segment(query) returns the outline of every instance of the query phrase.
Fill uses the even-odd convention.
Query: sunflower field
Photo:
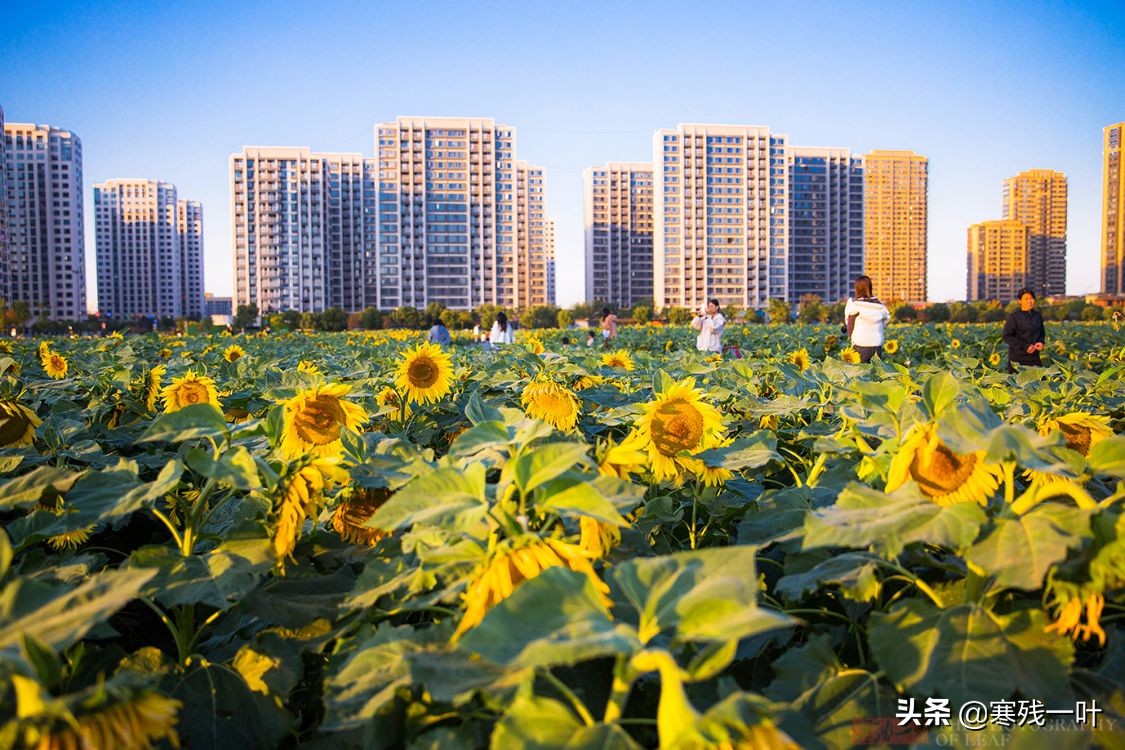
[[[728,356],[701,356],[687,327],[624,326],[612,350],[572,343],[572,332],[537,332],[492,352],[459,337],[443,350],[413,331],[0,341],[0,747],[25,748],[766,748],[996,744],[1030,747],[1121,747],[1125,715],[1125,339],[1110,323],[1051,324],[1042,367],[1008,375],[998,325],[891,326],[884,357],[860,366],[834,326],[727,326]],[[967,733],[957,709],[975,701],[989,707],[989,721]],[[1065,735],[1044,726],[1043,711],[1070,716]]]

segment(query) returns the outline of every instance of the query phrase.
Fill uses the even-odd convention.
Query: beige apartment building
[[[1067,220],[1067,198],[1068,186],[1065,174],[1050,169],[1031,169],[1004,180],[1003,218],[1025,223],[1030,229],[1027,266],[1027,285],[1041,296],[1062,296],[1066,290]]]
[[[864,156],[865,191],[864,199],[865,273],[871,277],[874,293],[883,300],[898,299],[916,305],[927,301],[928,158],[908,150],[874,150]]]
[[[631,162],[610,162],[603,166],[589,168],[584,171],[585,281],[587,299],[607,302],[624,309],[653,300],[653,169],[651,163]]]
[[[5,122],[0,147],[6,207],[2,232],[7,238],[7,300],[26,302],[32,319],[43,317],[53,320],[83,320],[87,317],[84,240],[82,149],[80,139],[72,132],[49,125]]]
[[[989,300],[1005,303],[1014,299],[1019,290],[1027,285],[1028,272],[1027,263],[1031,229],[1028,225],[1015,219],[985,221],[972,225],[968,231],[968,252],[967,297],[968,301]]]
[[[180,285],[182,296],[182,315],[193,320],[202,319],[204,315],[204,264],[203,241],[203,212],[201,202],[184,199],[178,199],[177,204],[177,234],[180,245]]]
[[[1102,293],[1113,295],[1125,295],[1125,174],[1122,170],[1122,145],[1125,138],[1125,121],[1103,128],[1103,159],[1101,249]]]
[[[761,126],[698,124],[682,124],[673,129],[657,130],[653,142],[654,208],[653,283],[656,308],[679,306],[696,309],[714,297],[724,306],[733,305],[744,308],[765,308],[771,298],[788,298],[788,229],[786,137]]]

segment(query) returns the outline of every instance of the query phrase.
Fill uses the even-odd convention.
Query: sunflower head
[[[68,362],[64,356],[50,350],[42,359],[42,365],[48,376],[56,380],[65,378],[68,370]]]
[[[599,458],[599,473],[603,475],[628,478],[630,474],[642,470],[647,464],[647,440],[638,430],[633,429],[623,441],[615,444],[611,439],[600,445],[597,451]]]
[[[282,478],[274,498],[272,515],[275,522],[272,545],[279,560],[283,560],[291,554],[302,532],[305,519],[310,515],[317,513],[326,491],[337,485],[346,483],[349,477],[346,471],[340,467],[337,458],[321,458],[302,466]]]
[[[77,714],[73,723],[58,724],[39,738],[38,748],[121,748],[131,750],[151,748],[161,740],[166,740],[170,747],[180,748],[179,737],[175,729],[182,703],[158,693],[147,691]]]
[[[536,378],[521,393],[521,403],[528,416],[544,421],[561,431],[571,430],[576,425],[579,413],[579,400],[572,391],[550,380],[543,378]]]
[[[351,495],[337,506],[332,519],[332,528],[346,541],[361,546],[372,546],[390,533],[380,529],[366,526],[367,522],[392,494],[390,490],[379,488],[355,488]]]
[[[581,516],[579,520],[580,532],[579,547],[593,559],[601,559],[605,557],[620,543],[621,535],[620,529],[615,526],[587,516]]]
[[[1105,603],[1104,594],[1088,593],[1083,597],[1076,595],[1063,602],[1053,591],[1053,608],[1056,613],[1056,620],[1044,628],[1044,632],[1054,632],[1061,635],[1070,634],[1073,639],[1087,641],[1092,638],[1096,638],[1100,646],[1104,646],[1106,641],[1106,633],[1099,620]],[[1086,616],[1085,623],[1082,622],[1083,609]]]
[[[341,437],[345,431],[358,432],[360,427],[367,419],[367,413],[362,407],[342,398],[350,392],[350,386],[339,384],[317,387],[302,391],[284,403],[283,436],[280,448],[283,455],[291,460],[306,454],[323,457],[337,455],[342,447]]]
[[[29,445],[33,443],[36,428],[40,425],[41,421],[32,410],[13,400],[0,400],[0,447],[16,447]]]
[[[792,352],[787,356],[787,360],[790,364],[794,365],[802,372],[808,369],[811,363],[809,352],[805,347]]]
[[[300,360],[297,367],[297,371],[315,375],[320,374],[320,371],[318,367],[315,363],[308,360]]]
[[[525,345],[529,351],[533,354],[539,355],[544,353],[545,349],[543,342],[537,335],[532,334],[528,336],[525,341]]]
[[[833,334],[826,337],[825,342],[825,347],[826,351],[832,351],[838,346],[839,342],[839,337]]]
[[[246,352],[242,347],[236,344],[232,344],[225,349],[223,353],[223,358],[229,362],[233,362],[245,356]]]
[[[935,504],[949,506],[963,502],[975,502],[984,506],[999,487],[1000,467],[984,463],[985,450],[965,454],[954,452],[938,435],[935,423],[917,425],[892,460],[886,486],[886,492],[892,492],[911,478],[915,481],[920,491]]]
[[[850,364],[859,364],[861,360],[859,353],[853,347],[848,347],[841,352],[840,359],[844,362]]]
[[[635,364],[633,359],[627,350],[620,349],[613,352],[608,352],[602,355],[601,360],[602,365],[611,368],[631,371],[635,369]]]
[[[1108,417],[1084,412],[1074,412],[1060,416],[1049,418],[1039,424],[1039,433],[1045,436],[1057,431],[1063,434],[1067,448],[1087,457],[1091,448],[1098,443],[1115,435],[1114,431],[1110,426]]]
[[[959,338],[953,338],[950,343],[951,348],[955,350],[961,348],[962,344]]]
[[[406,352],[397,369],[396,384],[400,392],[405,394],[408,401],[418,403],[436,402],[442,398],[451,390],[453,369],[450,355],[443,350],[440,345],[425,343],[421,343],[415,348]]]
[[[650,463],[654,475],[658,480],[667,479],[679,481],[683,462],[678,460],[682,454],[693,454],[710,447],[711,441],[720,436],[723,429],[722,417],[717,409],[703,400],[703,393],[695,388],[694,379],[689,378],[671,385],[643,407],[643,413],[637,422],[637,428],[647,441]]]
[[[44,340],[39,343],[37,347],[37,355],[41,362],[43,361],[50,352],[50,342]]]
[[[997,367],[1001,362],[1001,355],[997,352],[993,351],[990,355],[988,361],[990,366]]]
[[[86,526],[49,537],[47,540],[51,547],[57,550],[67,549],[73,551],[86,542],[96,527],[93,523]]]
[[[157,401],[160,395],[162,378],[166,372],[166,366],[162,365],[157,365],[150,370],[144,380],[144,400],[147,411],[155,411]]]
[[[897,339],[890,339],[885,342],[883,348],[885,353],[893,355],[898,352],[899,348],[899,343]]]
[[[214,380],[205,376],[197,375],[189,369],[181,378],[172,378],[172,382],[162,390],[162,395],[165,402],[164,412],[171,413],[195,404],[209,403],[221,409]]]
[[[9,342],[5,341],[0,341],[0,353],[13,353],[13,346]]]

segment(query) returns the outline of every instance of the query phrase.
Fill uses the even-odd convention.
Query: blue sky
[[[929,290],[935,301],[965,297],[965,236],[970,223],[1001,216],[1001,181],[1027,168],[1052,168],[1069,176],[1068,292],[1077,294],[1099,289],[1102,127],[1125,119],[1125,3],[781,3],[439,2],[389,4],[325,2],[164,3],[126,2],[7,4],[0,35],[0,101],[10,122],[38,122],[74,130],[84,143],[88,279],[93,293],[92,184],[118,176],[163,179],[205,206],[206,289],[221,295],[232,291],[228,157],[246,145],[290,145],[374,155],[373,124],[404,115],[485,116],[517,128],[517,157],[547,167],[548,213],[558,221],[559,301],[567,305],[582,298],[582,169],[611,160],[651,160],[651,132],[686,121],[766,125],[796,145],[911,149],[930,157]]]

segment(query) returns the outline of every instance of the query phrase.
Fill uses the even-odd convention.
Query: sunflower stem
[[[897,563],[890,561],[875,561],[888,566],[900,573],[904,577],[925,594],[937,605],[939,609],[945,609],[945,604],[941,599],[925,581]]]
[[[1065,496],[1071,498],[1080,509],[1089,510],[1097,510],[1099,505],[1083,488],[1071,482],[1052,482],[1045,485],[1032,486],[1016,501],[1010,504],[1011,511],[1020,517],[1042,501],[1052,497]]]
[[[596,723],[591,715],[583,703],[573,691],[560,679],[548,669],[544,669],[541,673],[553,687],[557,690],[567,699],[586,726],[592,726]]]
[[[177,548],[182,549],[182,537],[169,518],[165,514],[155,507],[153,507],[152,511],[157,518],[164,523],[170,532]]]
[[[1004,475],[1005,487],[1005,503],[1009,508],[1013,505],[1015,498],[1015,474],[1016,462],[1012,461],[1003,461],[1001,463]]]
[[[608,724],[619,720],[623,714],[625,705],[629,695],[635,675],[629,665],[628,657],[620,653],[616,658],[612,688],[603,717],[603,722]]]
[[[827,454],[821,453],[818,457],[805,482],[805,486],[810,488],[815,487],[820,476],[823,472],[827,459]]]

